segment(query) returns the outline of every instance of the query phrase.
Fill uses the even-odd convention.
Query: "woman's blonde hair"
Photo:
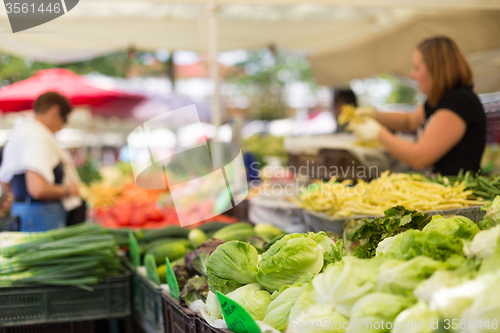
[[[428,93],[427,100],[430,105],[435,107],[443,96],[454,89],[463,86],[468,87],[473,85],[473,74],[469,64],[458,48],[454,41],[447,37],[439,36],[426,39],[418,45],[417,49],[421,52],[424,61],[431,76],[432,80],[429,95]]]

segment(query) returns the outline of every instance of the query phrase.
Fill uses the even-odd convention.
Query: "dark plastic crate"
[[[70,322],[58,323],[40,324],[21,326],[4,327],[0,327],[0,333],[94,333],[95,331],[94,321],[83,321],[81,322]]]
[[[194,313],[188,309],[181,306],[179,302],[172,297],[168,293],[164,292],[162,293],[163,298],[165,311],[165,319],[166,333],[195,333],[199,332],[197,328],[198,328],[198,316]]]
[[[202,316],[198,316],[198,325],[197,332],[200,333],[231,333],[231,331],[227,329],[222,329],[214,328],[207,323]]]
[[[106,318],[118,318],[130,315],[130,274],[127,272],[115,277],[110,277],[96,285],[92,285],[93,291],[88,291],[75,287],[48,286],[46,285],[5,287],[0,289],[0,326],[14,326],[44,323],[73,322]]]
[[[132,300],[134,316],[139,316],[155,331],[159,333],[165,333],[165,325],[163,301],[161,288],[142,275],[138,273],[136,269],[127,258],[122,258],[122,261],[127,268],[131,271]]]

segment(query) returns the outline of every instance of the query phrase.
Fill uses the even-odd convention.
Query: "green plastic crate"
[[[154,284],[146,277],[138,273],[136,269],[128,259],[123,256],[122,261],[126,267],[130,270],[132,278],[131,280],[132,288],[132,300],[134,316],[139,316],[148,323],[151,328],[156,332],[161,333],[165,333],[165,326],[164,309],[162,295],[162,291],[160,287]]]
[[[84,321],[107,318],[118,318],[130,315],[130,274],[127,272],[118,276],[108,278],[96,285],[91,286],[95,291],[88,291],[75,287],[47,286],[48,285],[4,287],[0,289],[0,327],[63,322]]]

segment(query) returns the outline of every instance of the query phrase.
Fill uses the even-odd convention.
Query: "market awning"
[[[129,94],[115,90],[107,90],[95,87],[84,78],[69,70],[56,68],[38,71],[35,75],[25,80],[20,81],[0,89],[0,112],[11,112],[27,110],[31,109],[33,103],[40,94],[49,91],[56,91],[64,95],[70,100],[73,105],[79,105],[98,106],[111,101],[120,100],[124,100],[129,103],[135,104],[141,101],[144,97],[140,95]]]
[[[467,56],[474,70],[476,84],[475,89],[481,93],[491,92],[500,90],[500,64],[499,59],[500,51],[500,11],[459,11],[455,12],[422,15],[400,23],[382,31],[374,33],[367,32],[364,39],[360,39],[348,45],[332,45],[331,50],[318,53],[309,57],[311,61],[314,74],[319,83],[332,86],[341,85],[350,80],[387,72],[408,76],[411,69],[412,53],[418,43],[425,38],[435,35],[443,35],[448,36],[455,40],[460,48]]]

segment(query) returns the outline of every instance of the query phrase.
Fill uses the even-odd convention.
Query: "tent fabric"
[[[480,93],[496,91],[500,89],[500,75],[495,75],[499,68],[500,42],[500,11],[462,11],[458,12],[434,14],[416,17],[378,33],[367,34],[365,40],[359,40],[347,47],[332,48],[332,50],[310,56],[313,72],[318,82],[325,85],[339,85],[354,78],[364,77],[386,72],[391,72],[408,76],[411,69],[412,54],[417,44],[424,39],[438,34],[448,36],[455,40],[462,51],[466,54],[474,70],[476,81],[475,89]]]
[[[485,60],[478,52],[491,52],[500,48],[493,40],[498,40],[500,1],[489,0],[311,0],[306,2],[302,0],[215,0],[210,2],[216,9],[218,25],[218,47],[220,51],[238,49],[254,49],[274,44],[279,47],[299,51],[311,56],[315,75],[320,83],[331,85],[343,84],[351,79],[364,77],[385,71],[408,74],[411,51],[421,38],[437,34],[447,34],[458,40],[459,46],[468,54],[475,53],[474,69],[477,73],[477,85],[484,92],[498,87],[497,80],[491,77],[492,68],[498,71],[499,63]],[[172,50],[191,50],[205,53],[208,47],[207,24],[208,8],[204,0],[180,0],[175,2],[163,0],[83,0],[72,10],[59,18],[23,32],[12,34],[4,6],[0,6],[0,32],[0,50],[20,56],[48,62],[65,63],[88,59],[114,51],[133,47],[139,50],[155,50],[161,48]]]
[[[125,100],[129,103],[137,103],[143,99],[144,96],[128,94],[115,90],[105,90],[93,86],[84,78],[69,70],[56,68],[38,71],[35,75],[29,78],[15,83],[0,89],[0,110],[3,112],[11,112],[27,110],[32,108],[33,103],[40,94],[49,91],[55,91],[64,95],[70,100],[73,105],[79,105],[98,106],[116,100]]]

